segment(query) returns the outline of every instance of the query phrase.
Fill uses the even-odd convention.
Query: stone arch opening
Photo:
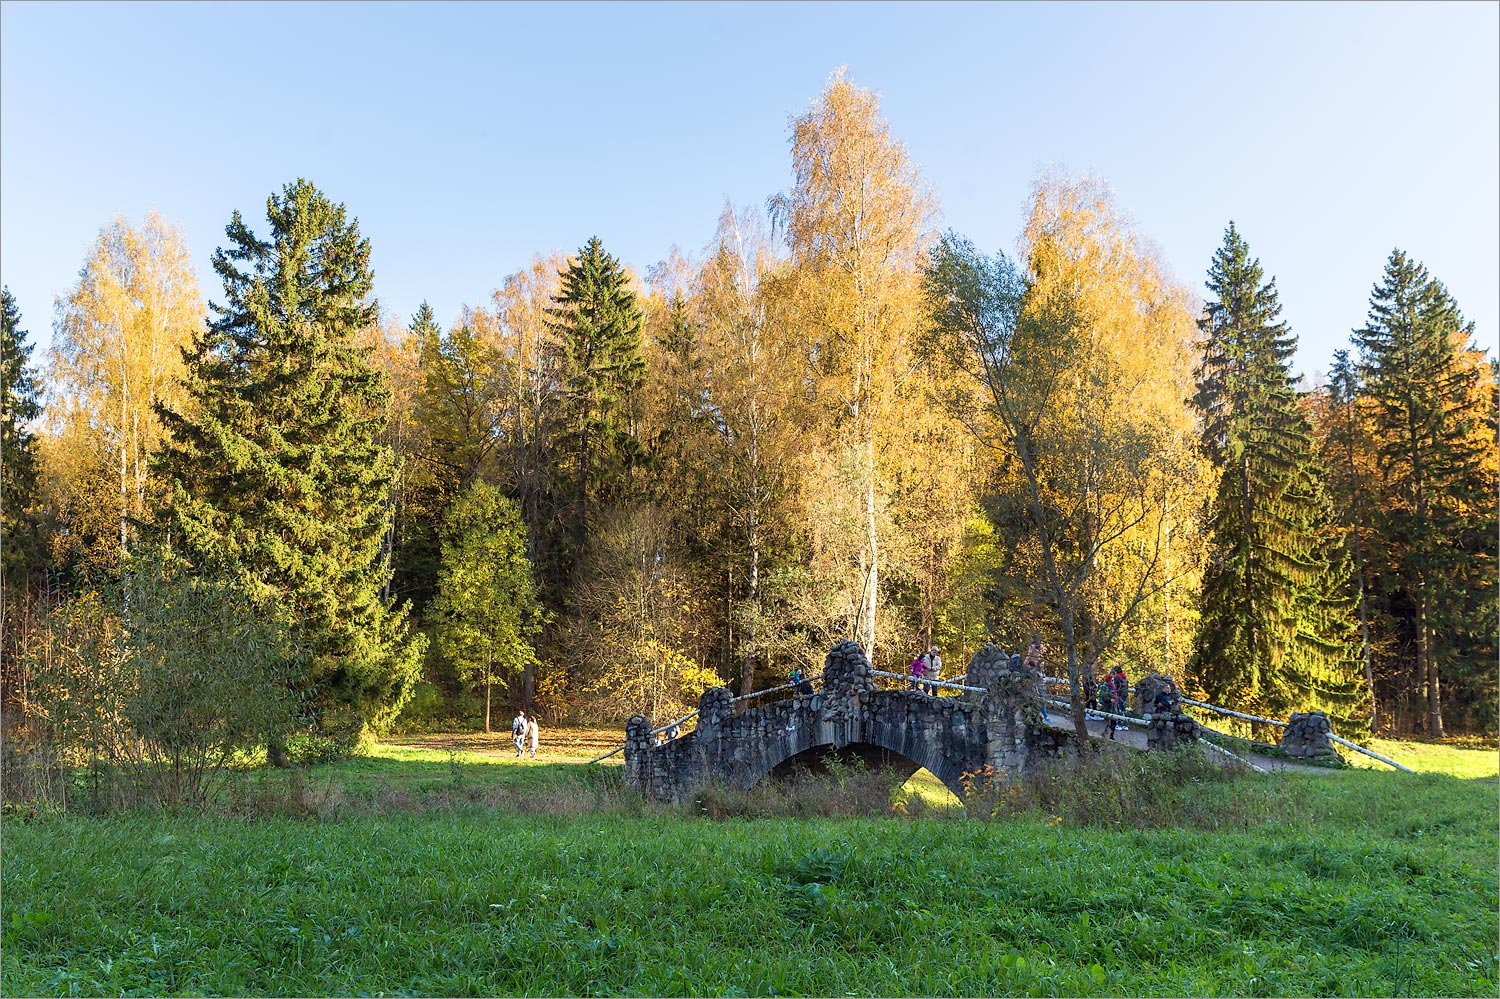
[[[849,743],[840,747],[830,743],[820,743],[794,749],[771,761],[764,773],[758,774],[750,783],[750,787],[768,777],[784,777],[799,771],[827,770],[827,757],[852,764],[857,760],[869,767],[883,766],[892,768],[901,774],[904,782],[921,769],[926,769],[962,802],[964,798],[963,768],[955,765],[942,756],[909,747],[887,746],[877,739]]]

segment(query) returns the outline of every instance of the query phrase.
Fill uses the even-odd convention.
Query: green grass
[[[1412,742],[1375,738],[1360,743],[1367,748],[1420,772],[1443,773],[1466,778],[1483,778],[1500,776],[1500,749],[1494,746],[1469,748],[1445,743]],[[1354,766],[1389,771],[1387,765],[1339,746],[1340,751]]]
[[[4,823],[1,964],[6,994],[476,995],[480,994],[915,995],[1496,995],[1496,781],[1370,772],[1249,778],[1203,785],[1161,829],[1124,831],[1067,825],[1044,817],[980,823],[948,809],[935,818],[745,819],[714,821],[606,794],[608,776],[583,777],[576,766],[400,752],[313,770],[306,786],[347,796],[331,818],[188,816],[140,813],[109,818],[50,816]],[[528,808],[589,791],[592,804],[523,813],[467,804],[465,795],[531,790]],[[385,810],[380,796],[396,793],[442,806]]]

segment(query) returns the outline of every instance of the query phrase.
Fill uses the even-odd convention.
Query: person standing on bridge
[[[1153,713],[1168,714],[1179,712],[1179,696],[1174,681],[1169,678],[1157,692],[1154,699],[1153,708]]]
[[[1114,689],[1116,709],[1119,714],[1127,714],[1129,699],[1129,683],[1122,664],[1116,663],[1114,670],[1109,679]],[[1116,725],[1117,729],[1124,727]]]
[[[925,686],[927,694],[937,697],[939,689],[934,682],[941,679],[942,660],[937,646],[933,644],[922,658],[925,660],[923,664],[923,677],[927,682]]]
[[[910,689],[914,691],[919,690],[921,686],[921,681],[924,675],[927,653],[924,652],[915,657],[910,666]]]
[[[1030,643],[1027,648],[1025,657],[1023,661],[1023,668],[1030,670],[1034,670],[1040,673],[1044,672],[1044,644],[1038,633],[1034,633]]]
[[[1108,679],[1097,687],[1097,693],[1100,710],[1106,713],[1115,713],[1115,694],[1113,685]],[[1115,732],[1118,727],[1114,718],[1104,718],[1105,726],[1111,740],[1115,739]]]

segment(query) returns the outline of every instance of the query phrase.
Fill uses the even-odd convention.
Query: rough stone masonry
[[[968,684],[981,689],[955,697],[935,697],[913,690],[878,690],[865,653],[857,643],[846,640],[826,656],[822,691],[739,711],[729,689],[711,688],[700,698],[697,730],[659,746],[653,744],[650,721],[640,714],[629,719],[626,730],[624,781],[657,800],[678,802],[715,780],[744,791],[791,758],[825,747],[834,750],[873,748],[899,756],[929,770],[962,799],[965,774],[1019,774],[1035,757],[1053,752],[1064,739],[1043,723],[1041,680],[1030,673],[1010,673],[1007,654],[990,643],[976,654],[969,665]]]

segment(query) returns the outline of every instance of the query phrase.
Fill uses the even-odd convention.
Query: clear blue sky
[[[265,197],[300,175],[348,205],[373,243],[377,293],[386,309],[407,318],[425,298],[446,323],[465,304],[477,304],[536,251],[575,249],[591,235],[642,272],[676,244],[694,253],[708,241],[724,198],[755,206],[791,183],[786,128],[840,66],[883,97],[883,111],[938,194],[945,223],[985,248],[1013,250],[1031,178],[1050,163],[1104,177],[1180,279],[1199,292],[1210,257],[1232,218],[1279,286],[1285,315],[1301,338],[1300,368],[1312,376],[1364,319],[1370,289],[1393,247],[1405,248],[1447,284],[1493,351],[1500,311],[1500,4],[1045,5],[763,4],[39,4],[6,1],[0,8],[0,276],[17,297],[34,340],[48,340],[53,299],[72,283],[96,231],[118,212],[137,222],[153,207],[184,230],[208,298],[221,294],[207,263],[236,207],[263,233]]]

